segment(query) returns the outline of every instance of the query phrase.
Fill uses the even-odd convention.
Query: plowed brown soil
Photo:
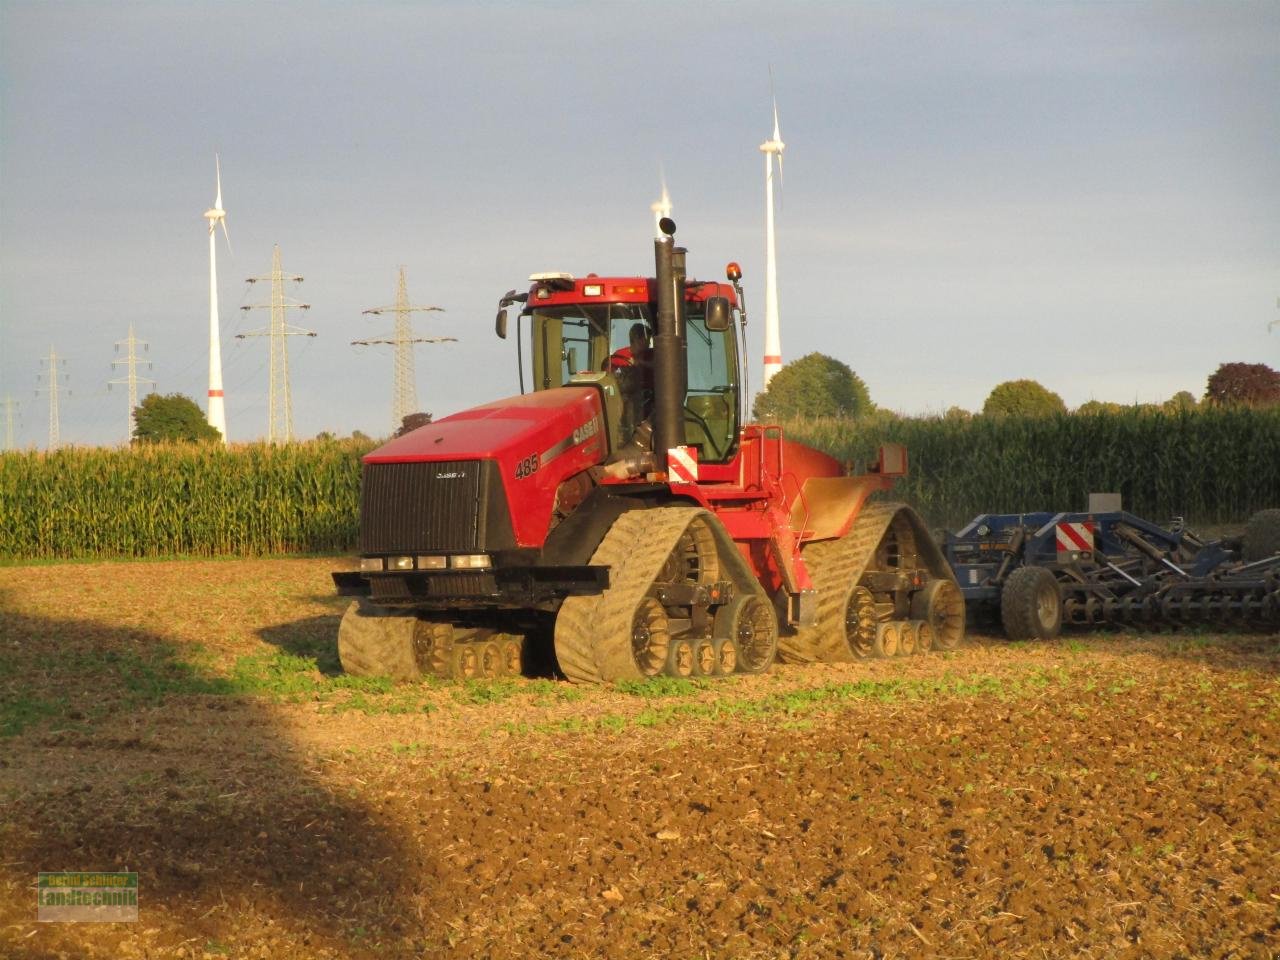
[[[1014,645],[979,636],[958,653],[851,665],[791,667],[715,685],[586,690],[547,680],[399,688],[351,687],[334,671],[333,644],[342,604],[330,596],[327,560],[72,565],[0,569],[0,956],[17,957],[1241,957],[1280,957],[1280,636],[1083,634],[1055,643]],[[37,870],[135,869],[140,875],[140,922],[104,925],[35,923]]]

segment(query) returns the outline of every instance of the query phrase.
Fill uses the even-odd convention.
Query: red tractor
[[[655,278],[536,274],[528,294],[508,293],[500,303],[496,333],[507,337],[507,307],[522,302],[516,325],[522,393],[439,420],[383,445],[364,458],[360,526],[360,570],[333,574],[340,593],[356,597],[340,624],[339,650],[344,669],[355,675],[489,677],[520,673],[528,636],[552,634],[559,669],[572,681],[598,682],[658,675],[707,676],[765,671],[775,661],[842,661],[953,648],[963,639],[964,597],[920,517],[904,504],[867,500],[906,473],[906,451],[887,444],[870,472],[850,476],[836,459],[785,438],[777,425],[745,424],[739,333],[746,328],[738,267],[730,263],[727,284],[686,279],[684,249],[674,246],[675,225],[668,218],[655,245]],[[528,317],[533,390],[524,390],[522,327]]]

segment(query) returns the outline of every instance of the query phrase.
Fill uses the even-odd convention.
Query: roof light
[[[583,296],[601,296],[603,293],[603,285],[599,284],[587,284],[583,286]]]
[[[730,262],[726,268],[726,275],[729,280],[734,283],[738,282],[742,276],[742,271],[740,265],[735,262]]]

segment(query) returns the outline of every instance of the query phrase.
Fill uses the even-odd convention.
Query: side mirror
[[[507,339],[507,310],[504,308],[497,311],[495,322],[495,331],[497,336],[502,339]]]
[[[707,299],[706,304],[706,314],[705,325],[707,330],[713,332],[722,332],[731,328],[732,322],[731,310],[728,298],[721,296],[714,296]]]
[[[579,371],[577,363],[577,348],[568,348],[565,355],[569,376],[575,376]]]

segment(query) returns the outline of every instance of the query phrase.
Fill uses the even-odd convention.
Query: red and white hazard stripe
[[[1082,551],[1091,552],[1094,548],[1094,532],[1096,524],[1092,520],[1083,522],[1061,522],[1056,525],[1056,547],[1058,552],[1069,552]]]
[[[693,484],[698,482],[698,453],[696,447],[682,446],[668,449],[668,474],[670,483],[678,483]]]

